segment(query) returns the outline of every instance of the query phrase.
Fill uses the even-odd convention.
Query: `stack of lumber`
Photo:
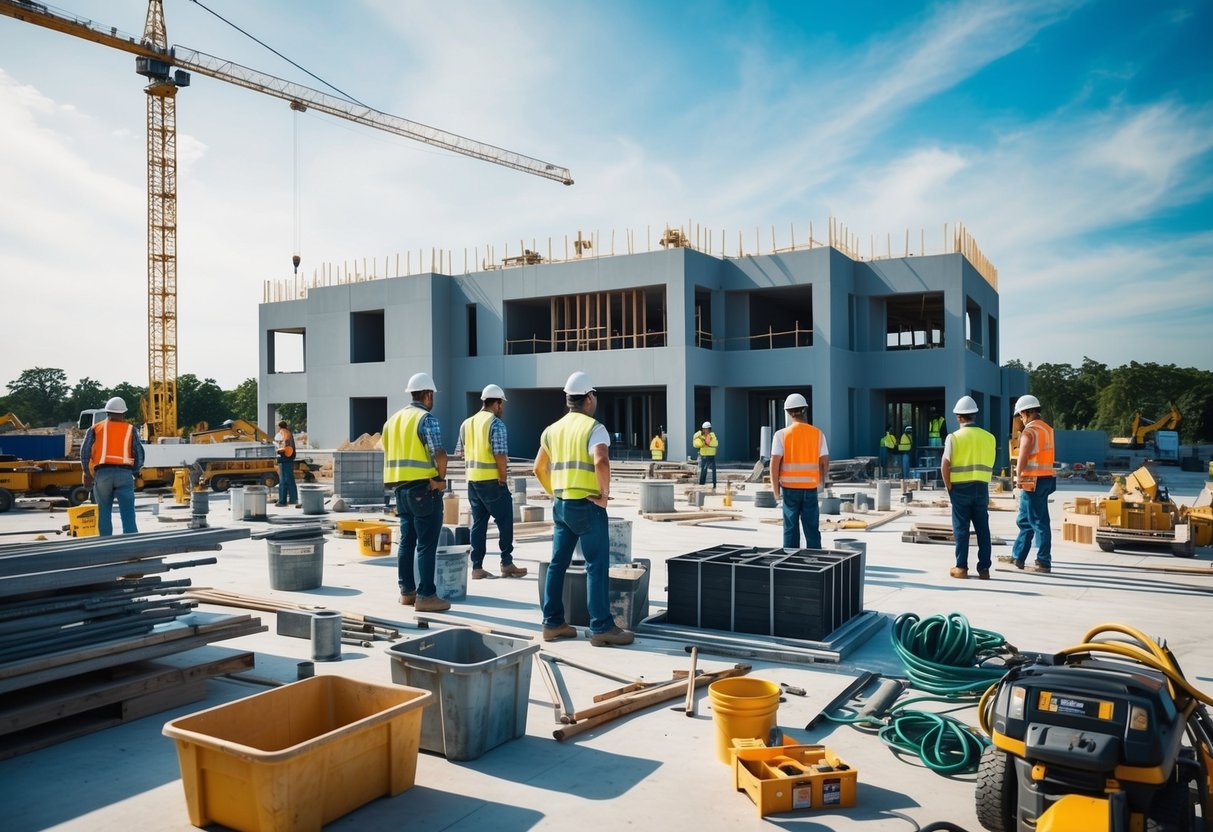
[[[0,546],[0,758],[6,758],[114,724],[203,699],[205,678],[252,667],[252,654],[207,647],[213,642],[263,631],[259,618],[197,613],[194,602],[183,597],[190,579],[165,580],[162,572],[214,563],[216,558],[168,561],[168,556],[220,548],[220,542],[248,537],[248,528],[183,530],[118,537],[94,538]]]

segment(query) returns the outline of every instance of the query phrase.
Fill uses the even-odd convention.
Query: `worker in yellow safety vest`
[[[412,402],[389,417],[382,430],[385,486],[394,489],[397,513],[400,521],[400,540],[398,552],[398,581],[401,604],[413,605],[418,612],[442,611],[450,608],[450,602],[438,595],[435,580],[436,552],[443,522],[443,504],[447,459],[438,420],[432,412],[436,387],[429,373],[416,373],[409,380],[405,391],[411,395]]]
[[[712,478],[712,489],[715,490],[717,483],[717,477],[716,456],[719,445],[718,435],[713,432],[711,422],[706,420],[693,437],[693,446],[699,453],[699,477],[698,484],[703,486],[706,482],[707,472],[711,468]]]
[[[1041,404],[1035,396],[1025,395],[1019,398],[1014,407],[1016,418],[1021,420],[1022,430],[1016,463],[1016,478],[1020,491],[1019,508],[1016,520],[1019,531],[1010,556],[1013,565],[1028,572],[1047,573],[1051,572],[1051,533],[1047,499],[1056,490],[1054,430],[1040,418]],[[1035,563],[1030,566],[1026,565],[1026,558],[1034,539],[1038,547]]]
[[[892,432],[891,426],[886,426],[886,430],[883,436],[879,441],[879,465],[882,470],[882,475],[888,476],[884,472],[888,469],[890,455],[896,451],[897,441]]]
[[[548,641],[578,637],[578,632],[567,620],[563,600],[564,579],[574,551],[579,541],[586,566],[586,597],[592,646],[626,645],[634,641],[633,633],[616,625],[609,603],[610,545],[606,509],[610,496],[609,432],[593,415],[597,406],[597,393],[587,372],[576,371],[567,379],[565,388],[567,415],[544,429],[535,462],[534,472],[542,487],[554,497],[552,554],[542,592],[543,640]]]
[[[137,533],[134,484],[135,478],[143,465],[144,452],[133,425],[125,420],[127,406],[121,397],[112,397],[105,404],[106,419],[96,423],[89,429],[82,444],[80,454],[83,469],[82,484],[92,488],[97,509],[99,536],[113,536],[112,510],[115,499],[118,503],[123,535]]]
[[[911,425],[905,425],[897,442],[897,448],[903,480],[909,478],[910,465],[913,451],[913,431]]]
[[[928,446],[933,447],[939,447],[943,445],[942,438],[946,430],[946,421],[944,416],[940,415],[932,408],[930,417],[928,421]]]
[[[977,537],[977,567],[979,579],[989,579],[991,564],[991,537],[988,512],[989,498],[989,485],[995,461],[996,443],[994,436],[975,424],[978,407],[974,399],[967,395],[960,398],[953,409],[960,429],[947,435],[941,462],[941,479],[949,495],[955,546],[955,564],[950,571],[950,577],[961,579],[968,578],[968,551],[971,525]]]
[[[650,450],[652,459],[658,461],[663,459],[664,455],[665,445],[660,432],[657,432],[654,436],[650,443]]]
[[[790,424],[773,435],[771,449],[771,475],[772,491],[776,500],[782,499],[783,529],[783,548],[799,549],[800,531],[803,527],[807,549],[819,549],[821,545],[819,522],[818,487],[828,487],[829,457],[827,442],[822,432],[807,421],[807,402],[803,395],[795,392],[786,398],[784,408]]]

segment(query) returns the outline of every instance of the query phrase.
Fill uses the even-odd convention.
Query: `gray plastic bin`
[[[442,753],[448,760],[473,760],[495,747],[525,734],[531,675],[531,656],[539,650],[540,644],[523,639],[479,633],[468,629],[452,628],[405,640],[388,648],[393,682],[434,693],[434,706],[426,709],[422,721],[420,747],[424,750]]]

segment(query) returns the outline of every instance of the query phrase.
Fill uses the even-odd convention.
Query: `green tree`
[[[258,391],[258,386],[256,378],[248,378],[239,384],[234,390],[225,391],[225,398],[227,406],[228,418],[245,420],[253,423],[257,423]]]
[[[62,405],[61,420],[75,422],[83,410],[102,407],[109,397],[99,382],[89,377],[83,377],[72,388],[70,394]]]
[[[32,426],[53,426],[58,423],[63,401],[69,391],[65,372],[57,368],[36,367],[22,372],[19,378],[8,383],[8,408],[17,414],[23,421]]]
[[[288,403],[277,405],[278,420],[285,419],[291,426],[293,431],[298,432],[307,430],[307,407],[306,403]]]
[[[200,381],[194,374],[182,374],[177,378],[177,407],[179,426],[189,431],[199,423],[205,421],[212,427],[217,426],[228,418],[226,398],[223,391],[213,379],[209,378]]]

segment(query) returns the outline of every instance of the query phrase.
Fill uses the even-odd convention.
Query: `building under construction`
[[[825,431],[833,458],[873,455],[886,426],[913,425],[919,446],[927,447],[928,421],[967,393],[982,407],[982,423],[997,435],[1008,435],[1011,402],[1027,389],[1024,373],[1000,369],[998,275],[959,228],[944,254],[863,258],[831,230],[831,241],[761,255],[719,256],[699,250],[677,228],[665,232],[660,250],[611,256],[578,256],[557,263],[530,250],[478,271],[452,276],[436,270],[401,277],[322,280],[289,289],[286,300],[270,299],[260,307],[260,414],[269,425],[280,403],[307,402],[309,441],[323,448],[379,430],[389,415],[408,401],[404,380],[417,371],[431,372],[439,388],[434,409],[453,448],[456,426],[479,407],[479,391],[490,381],[506,389],[512,456],[533,456],[543,427],[563,413],[562,384],[574,369],[589,372],[599,390],[598,417],[613,435],[613,458],[644,457],[653,434],[666,433],[669,459],[689,456],[694,429],[709,419],[720,435],[722,460],[757,459],[764,426],[783,426],[782,402],[789,392],[803,392],[810,404],[812,422]],[[279,360],[289,342],[303,364]]]

